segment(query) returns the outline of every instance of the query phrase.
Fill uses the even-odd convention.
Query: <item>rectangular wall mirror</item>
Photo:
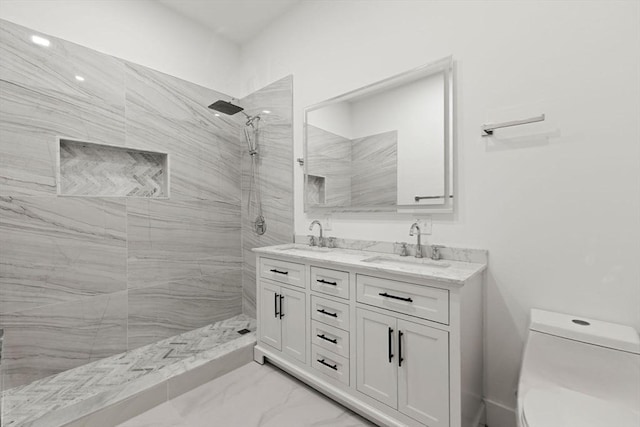
[[[305,117],[304,166],[305,170],[305,212],[342,212],[355,211],[406,212],[416,211],[449,212],[453,211],[453,59],[449,57],[350,92],[306,108]]]

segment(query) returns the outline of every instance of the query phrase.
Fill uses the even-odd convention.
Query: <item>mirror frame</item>
[[[454,209],[454,191],[455,115],[455,64],[452,55],[428,64],[390,77],[359,88],[304,108],[303,139],[304,179],[303,183],[304,207],[304,213],[311,213],[372,212],[421,213],[452,213]],[[308,184],[308,117],[310,112],[335,103],[346,101],[358,96],[377,91],[383,88],[396,86],[405,82],[410,82],[439,72],[444,72],[444,142],[445,146],[444,153],[444,203],[436,205],[405,205],[354,207],[325,207],[314,205],[310,206],[306,189]]]

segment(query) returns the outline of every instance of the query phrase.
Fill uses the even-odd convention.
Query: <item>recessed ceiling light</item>
[[[47,47],[50,45],[50,41],[48,39],[35,35],[34,34],[31,38],[33,43],[43,46]]]
[[[213,114],[217,117],[218,117],[221,115],[218,113]]]
[[[81,76],[77,75],[75,77],[76,80],[81,81],[79,82],[85,81],[85,78]]]
[[[272,112],[269,110],[263,110],[262,113],[266,114],[270,114]]]

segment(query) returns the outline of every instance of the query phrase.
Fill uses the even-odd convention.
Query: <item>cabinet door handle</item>
[[[399,329],[398,334],[398,353],[399,351],[398,358],[398,366],[401,367],[402,365],[403,360],[402,353],[402,338],[404,334]]]
[[[279,294],[275,293],[274,294],[274,317],[277,318],[278,318],[279,313],[278,310],[278,306]]]
[[[276,269],[272,269],[269,271],[279,274],[288,275],[288,271],[280,271]]]
[[[413,302],[412,298],[408,297],[401,297],[389,294],[386,292],[382,293],[379,293],[379,295],[385,297],[400,300],[409,302]]]
[[[323,334],[317,334],[317,338],[318,337],[322,339],[334,343],[332,344],[337,344],[337,339],[332,339],[327,337]]]
[[[392,349],[393,330],[390,326],[388,329],[388,357],[389,363],[391,363],[393,358]]]
[[[316,311],[326,315],[337,318],[337,313],[334,313],[328,312],[323,309],[319,309]]]
[[[280,316],[279,314],[280,319],[284,317],[283,306],[284,295],[281,294],[279,297],[280,299]]]
[[[336,365],[332,365],[326,362],[325,363],[325,359],[317,359],[317,361],[323,365],[328,367],[336,371],[337,371],[337,363]]]
[[[324,284],[333,285],[333,286],[337,286],[337,282],[333,282],[327,281],[323,279],[317,279],[317,282]]]

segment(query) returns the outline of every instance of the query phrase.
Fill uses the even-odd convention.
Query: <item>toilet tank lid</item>
[[[541,332],[569,339],[619,350],[640,354],[640,339],[636,330],[629,326],[589,319],[577,316],[535,309],[531,309],[531,317],[530,330]]]

